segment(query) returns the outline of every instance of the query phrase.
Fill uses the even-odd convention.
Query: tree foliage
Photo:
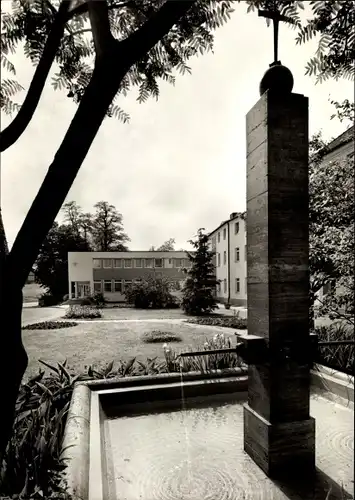
[[[322,287],[327,286],[328,291],[321,303],[319,310],[319,315],[339,316],[341,310],[351,310],[354,305],[354,174],[354,153],[334,161],[327,160],[328,146],[323,140],[320,132],[311,139],[311,156],[309,182],[310,204],[310,245],[311,301],[312,307],[317,293]]]
[[[111,117],[115,117],[124,122],[128,122],[130,117],[117,103],[117,97],[126,95],[134,86],[138,91],[137,101],[144,102],[150,97],[158,99],[160,80],[175,85],[176,74],[192,73],[188,63],[191,58],[212,50],[214,41],[213,31],[228,21],[232,12],[232,0],[200,0],[195,2],[185,16],[142,58],[129,69],[121,83],[119,90],[107,113]],[[12,0],[12,10],[2,14],[1,59],[2,66],[11,75],[11,79],[5,80],[0,92],[0,103],[3,110],[9,113],[17,111],[20,106],[12,98],[22,87],[15,79],[16,69],[11,60],[11,55],[24,43],[24,53],[34,64],[38,64],[48,42],[59,8],[59,0]],[[71,14],[63,17],[63,33],[58,49],[55,53],[54,60],[58,68],[52,80],[54,90],[64,90],[69,98],[79,103],[92,76],[95,50],[87,10],[78,2],[78,6]],[[127,39],[162,7],[164,0],[107,0],[109,11],[109,21],[112,34],[119,42]]]
[[[174,251],[175,247],[174,249],[175,243],[176,243],[174,238],[170,238],[170,239],[164,242],[161,246],[156,249],[156,251]]]
[[[129,241],[128,237],[123,231],[123,217],[114,206],[105,201],[100,201],[94,205],[95,213],[84,213],[79,205],[75,201],[71,201],[64,204],[62,208],[65,222],[71,227],[73,232],[85,240],[92,251],[128,251],[125,243]]]
[[[130,240],[127,235],[123,232],[122,216],[114,206],[105,201],[100,201],[94,205],[95,211],[92,217],[91,224],[91,230],[94,247],[96,251],[126,251],[127,249],[125,243]]]
[[[340,102],[334,100],[330,100],[330,102],[335,108],[335,113],[331,115],[331,119],[337,118],[341,122],[346,121],[350,122],[351,125],[354,124],[355,118],[355,102],[351,102],[347,99]]]
[[[187,277],[183,289],[182,307],[187,314],[194,314],[199,315],[208,313],[217,307],[214,295],[215,288],[218,282],[215,277],[215,267],[213,261],[213,253],[209,248],[209,240],[208,235],[204,233],[204,229],[199,229],[195,240],[188,241],[196,250],[192,253],[188,252],[188,256],[191,263],[191,267],[185,270]]]
[[[60,302],[64,295],[68,293],[68,252],[79,251],[89,251],[90,248],[85,240],[68,225],[60,225],[55,222],[42,245],[35,266],[35,277],[37,282],[49,291],[52,296]]]
[[[355,2],[342,0],[310,1],[306,2],[298,1],[270,0],[247,0],[248,12],[256,9],[271,10],[277,10],[287,17],[289,26],[297,29],[296,44],[300,45],[318,37],[318,44],[316,52],[306,64],[305,75],[316,76],[316,82],[322,82],[330,78],[341,78],[354,79],[355,73],[354,61],[355,57]],[[312,17],[303,24],[300,18],[300,11],[304,10],[305,3],[311,9]]]

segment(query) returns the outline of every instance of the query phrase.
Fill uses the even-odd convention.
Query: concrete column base
[[[293,476],[304,477],[304,476],[311,477],[315,475],[315,421],[311,416],[306,420],[282,423],[271,423],[258,414],[248,404],[244,404],[244,450],[266,474],[269,477],[273,479],[280,479]]]

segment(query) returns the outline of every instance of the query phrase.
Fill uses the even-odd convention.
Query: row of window
[[[234,250],[234,262],[236,263],[240,261],[240,248],[238,247],[237,246]],[[226,265],[227,263],[227,251],[224,251],[223,254],[223,264]],[[217,266],[220,267],[221,265],[221,255],[219,252],[217,255]],[[245,260],[247,256],[246,249],[246,245],[245,247]]]
[[[94,292],[103,293],[124,293],[124,290],[130,286],[134,283],[138,283],[142,281],[141,279],[136,279],[132,280],[100,280],[94,281]],[[176,281],[172,281],[171,284],[172,289],[177,290],[181,290],[182,285],[184,280],[178,280]]]
[[[240,229],[239,222],[235,222],[234,225],[234,234],[238,234]],[[223,231],[223,240],[226,240],[227,230],[227,228],[224,228]],[[218,244],[221,240],[221,234],[219,231],[217,235],[218,240]]]
[[[240,280],[240,278],[236,278],[235,281],[235,294],[240,293],[241,289]],[[227,279],[225,279],[222,281],[223,287],[223,292],[226,293],[227,293]],[[221,290],[221,283],[218,283],[217,286],[217,292],[220,292]]]
[[[115,268],[164,268],[164,259],[160,258],[136,259],[109,259],[105,258],[101,259],[95,258],[93,260],[93,267],[97,269],[102,268],[106,269]],[[174,268],[190,267],[190,261],[187,259],[168,259],[170,265],[172,264]]]

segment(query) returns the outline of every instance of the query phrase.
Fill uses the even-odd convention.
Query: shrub
[[[80,305],[85,306],[89,306],[104,307],[104,306],[106,302],[103,294],[96,291],[93,295],[86,297],[82,299]]]
[[[91,306],[92,304],[92,302],[90,298],[88,297],[84,297],[86,298],[81,299],[80,304],[82,306]]]
[[[233,353],[224,353],[212,354],[190,357],[182,357],[173,350],[166,344],[163,347],[164,351],[164,355],[168,372],[179,372],[199,371],[203,373],[215,370],[222,370],[222,369],[239,367],[245,365],[240,357]],[[227,349],[232,347],[230,337],[227,337],[222,333],[215,335],[212,340],[206,340],[203,347],[199,347],[192,350],[197,351],[219,349]]]
[[[150,332],[146,332],[143,336],[143,342],[148,343],[154,343],[175,342],[180,342],[182,341],[181,337],[171,332],[162,331],[158,330],[154,330]]]
[[[61,302],[60,298],[53,295],[49,292],[44,292],[38,299],[38,303],[39,307],[47,307],[56,305],[60,303]]]
[[[69,309],[65,315],[66,318],[71,319],[94,319],[101,318],[102,316],[102,312],[98,309],[96,307],[88,306],[74,305],[70,305]]]
[[[98,307],[104,307],[104,306],[106,302],[105,298],[103,294],[99,292],[95,292],[91,297],[93,305],[97,306]]]
[[[320,346],[317,355],[317,362],[326,365],[343,372],[353,374],[354,370],[354,353],[355,347],[353,343],[352,345],[338,345]],[[332,341],[337,340],[354,341],[354,327],[340,322],[327,326],[323,326],[315,328],[315,332],[318,336],[318,341]]]
[[[170,307],[178,307],[176,298],[171,294],[169,282],[165,279],[158,279],[151,277],[147,278],[135,283],[125,290],[125,297],[128,304],[132,304],[137,308],[145,309],[150,308],[158,309]]]
[[[22,327],[23,330],[45,330],[56,329],[67,328],[72,327],[77,325],[77,323],[75,322],[55,321],[46,321],[44,322],[36,323],[27,325]]]
[[[73,386],[75,379],[69,375],[64,362],[61,366],[58,362],[58,368],[52,367],[55,373],[44,379],[44,370],[21,386],[15,409],[15,418],[13,435],[8,444],[0,469],[0,493],[0,497],[20,498],[19,494],[22,493],[21,498],[30,498],[63,499],[68,498],[61,486],[61,475],[64,465],[60,457],[64,429]]]
[[[194,324],[215,326],[231,328],[236,329],[247,329],[247,319],[240,318],[235,315],[234,316],[222,317],[223,316],[207,317],[202,317],[190,319],[186,320],[186,322]]]

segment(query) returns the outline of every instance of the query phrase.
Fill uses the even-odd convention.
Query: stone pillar
[[[244,449],[269,477],[278,478],[293,472],[297,474],[313,473],[315,469],[315,420],[309,416],[310,382],[310,366],[306,356],[310,351],[310,340],[308,322],[309,309],[308,230],[308,98],[291,92],[283,93],[267,90],[247,115],[247,269],[248,291],[248,335],[263,337],[268,350],[267,358],[258,364],[249,364],[248,402],[244,408]]]

